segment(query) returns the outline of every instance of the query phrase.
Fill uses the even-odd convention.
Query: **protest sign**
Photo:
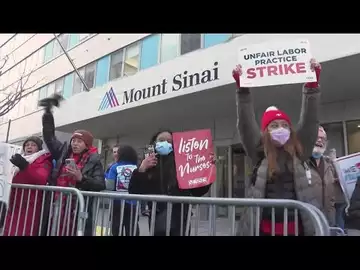
[[[20,153],[22,149],[21,146],[4,143],[0,143],[0,201],[6,203],[7,206],[9,201],[10,195],[11,185],[15,167],[10,161],[11,156],[15,154],[16,153]]]
[[[354,154],[338,158],[334,160],[334,164],[338,173],[339,179],[340,184],[346,197],[348,204],[350,200],[356,184],[358,177],[360,177],[360,153],[356,153]]]
[[[214,160],[213,153],[213,147],[211,130],[197,130],[195,131],[181,132],[173,133],[173,141],[178,185],[180,189],[189,189],[196,188],[208,185],[214,182],[216,178],[216,167],[213,161]]]
[[[239,48],[238,61],[242,68],[243,73],[240,78],[240,87],[256,87],[277,85],[303,83],[316,81],[316,75],[314,71],[311,71],[310,65],[310,61],[312,57],[308,40],[293,40],[291,41],[276,41],[251,45],[245,47]]]

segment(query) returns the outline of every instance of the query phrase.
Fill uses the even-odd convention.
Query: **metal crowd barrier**
[[[256,214],[251,219],[252,225],[259,224],[259,221],[261,208],[271,208],[273,213],[278,208],[284,208],[284,219],[285,227],[287,229],[288,209],[294,209],[297,222],[299,211],[309,216],[312,221],[315,232],[315,236],[326,236],[330,235],[330,227],[323,213],[315,207],[309,204],[293,200],[245,199],[199,197],[180,197],[176,196],[123,194],[114,192],[85,192],[81,192],[85,199],[86,211],[91,214],[91,221],[93,230],[92,235],[105,236],[116,236],[159,235],[156,231],[162,226],[162,231],[167,231],[160,235],[164,235],[168,236],[173,235],[185,236],[194,235],[208,235],[213,236],[217,235],[216,225],[217,227],[216,211],[218,207],[224,207],[228,209],[229,213],[227,223],[224,227],[228,230],[228,235],[235,236],[237,231],[236,210],[237,207],[250,207],[255,208]],[[151,210],[148,221],[141,217],[141,204],[149,201]],[[199,211],[201,206],[205,206],[208,211],[207,219],[201,221]],[[173,206],[180,214],[180,218],[172,214]],[[259,225],[253,233],[254,236],[259,236]],[[164,209],[159,214],[157,210],[160,207]],[[275,218],[273,214],[272,226],[275,222]],[[286,229],[284,229],[284,235],[288,235]],[[205,222],[205,227],[198,225]],[[156,218],[157,215],[162,215],[161,217]],[[158,219],[163,221],[158,223]],[[129,204],[131,200],[133,204]],[[142,226],[138,225],[142,222]],[[224,231],[220,234],[224,235]]]
[[[285,228],[287,223],[289,209],[294,209],[297,224],[299,211],[309,216],[314,226],[316,236],[326,236],[336,229],[331,228],[322,212],[314,206],[298,201],[286,200],[253,199],[235,198],[185,197],[157,195],[146,195],[124,194],[116,192],[87,192],[76,189],[51,186],[44,186],[12,184],[12,196],[7,210],[4,205],[0,205],[0,227],[3,236],[74,236],[97,236],[124,235],[128,236],[145,235],[177,235],[181,236],[198,235],[205,235],[214,236],[218,235],[217,226],[221,227],[218,222],[217,211],[220,207],[227,209],[228,214],[226,219],[219,219],[223,222],[220,235],[234,235],[242,228],[237,228],[236,212],[237,208],[250,207],[255,210],[255,215],[250,216],[252,227],[257,227],[251,235],[259,236],[260,208],[271,208],[274,214],[276,208],[283,208]],[[142,215],[145,209],[141,209],[148,201],[151,210],[147,217]],[[200,209],[207,213],[200,218]],[[272,227],[275,223],[275,213],[272,217]],[[286,228],[283,235],[287,235]],[[158,208],[162,209],[159,214]]]
[[[4,204],[1,204],[0,211],[1,223],[0,221],[1,235],[6,236],[69,236],[73,235],[84,236],[83,225],[86,218],[84,198],[78,189],[74,188],[68,188],[52,186],[27,185],[19,184],[12,184],[12,191],[7,209]]]
[[[330,227],[330,231],[332,236],[347,236],[347,235],[343,229],[339,227]]]

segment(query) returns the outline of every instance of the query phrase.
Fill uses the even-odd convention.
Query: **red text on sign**
[[[301,62],[303,63],[280,64],[278,65],[262,66],[254,68],[249,68],[247,71],[247,78],[249,79],[253,79],[257,77],[274,76],[283,75],[293,74],[306,73],[306,68],[305,63]]]

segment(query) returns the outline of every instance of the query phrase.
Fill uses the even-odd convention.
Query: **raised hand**
[[[236,83],[238,88],[240,88],[240,77],[242,74],[242,67],[241,65],[237,65],[235,69],[232,71],[232,75]]]
[[[315,71],[316,75],[316,82],[310,82],[306,84],[305,83],[305,87],[310,88],[318,88],[319,86],[319,82],[321,70],[321,66],[319,62],[317,62],[315,58],[312,58],[310,61],[310,65],[311,71]]]

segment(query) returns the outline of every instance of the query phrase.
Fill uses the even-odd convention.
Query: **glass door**
[[[227,198],[230,197],[229,194],[229,182],[230,184],[228,171],[229,165],[229,149],[231,149],[231,147],[225,146],[221,146],[216,148],[217,162],[217,177],[215,182],[214,189],[212,196],[217,197],[223,198]],[[228,207],[226,206],[219,206],[217,207],[216,208],[216,217],[227,217],[228,215]]]

